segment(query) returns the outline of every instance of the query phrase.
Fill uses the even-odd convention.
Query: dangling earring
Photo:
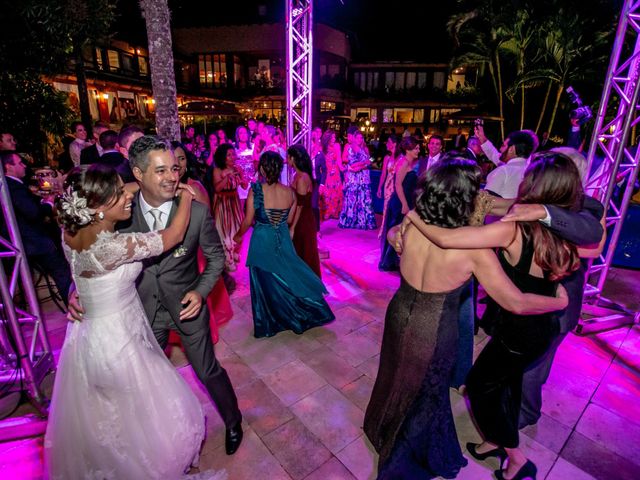
[[[103,211],[99,211],[97,215],[99,220],[103,220],[104,218],[104,213]]]

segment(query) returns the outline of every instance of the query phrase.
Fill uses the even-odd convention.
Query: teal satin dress
[[[264,209],[264,198],[261,183],[253,183],[252,188],[254,196],[255,222],[248,252],[247,263],[250,274],[250,285],[255,337],[270,337],[283,330],[291,330],[299,334],[310,328],[322,325],[332,321],[335,317],[324,297],[327,292],[321,280],[296,253],[290,237],[287,221],[289,209]]]

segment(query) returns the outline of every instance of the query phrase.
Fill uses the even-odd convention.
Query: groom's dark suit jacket
[[[207,207],[194,201],[192,205],[190,222],[183,241],[171,250],[159,256],[143,261],[144,269],[137,282],[138,292],[147,315],[152,325],[160,304],[169,312],[177,328],[188,334],[197,330],[209,321],[209,315],[206,299],[222,272],[224,266],[225,254]],[[203,299],[203,306],[198,316],[190,320],[179,321],[179,313],[182,308],[181,300],[186,292],[196,289]],[[132,203],[132,218],[128,224],[119,225],[119,232],[146,232],[150,230],[141,210],[138,193],[134,198]],[[199,273],[197,258],[197,247],[201,247],[208,264],[202,274]],[[177,201],[174,201],[167,224],[168,227],[174,216],[177,208]]]
[[[603,231],[600,220],[604,214],[604,206],[594,198],[586,196],[584,200],[582,209],[578,212],[571,212],[562,208],[551,205],[546,205],[551,217],[551,223],[550,230],[559,236],[577,245],[599,244]],[[561,334],[572,330],[578,323],[582,306],[583,292],[588,263],[587,259],[582,259],[580,268],[560,281],[567,291],[569,302],[568,306],[558,317]]]

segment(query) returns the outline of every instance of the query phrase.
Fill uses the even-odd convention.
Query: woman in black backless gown
[[[456,356],[459,297],[471,275],[475,275],[503,308],[521,313],[539,313],[556,310],[566,305],[566,297],[546,297],[522,293],[507,279],[492,250],[443,250],[426,240],[413,225],[408,224],[402,236],[403,250],[400,266],[402,278],[400,287],[389,304],[386,315],[379,370],[365,417],[364,430],[379,454],[378,479],[423,479],[437,477],[454,478],[466,463],[457,440],[449,398],[449,385]],[[416,208],[423,221],[440,226],[455,227],[467,224],[479,187],[480,171],[474,163],[460,158],[441,162],[429,170],[421,183]]]
[[[494,472],[499,479],[507,475],[511,479],[535,478],[537,468],[519,449],[518,421],[519,417],[523,374],[526,369],[546,352],[551,342],[558,334],[557,316],[551,314],[521,315],[507,311],[490,298],[483,320],[484,327],[490,330],[491,338],[475,362],[467,378],[466,385],[472,412],[477,425],[485,440],[482,444],[467,443],[469,454],[482,461],[490,456],[509,457],[508,468]],[[543,295],[553,295],[559,279],[579,267],[578,248],[556,236],[537,222],[499,222],[483,227],[464,227],[454,231],[420,225],[415,214],[409,214],[409,219],[417,224],[426,237],[441,247],[449,248],[500,247],[498,258],[505,273],[521,291]],[[526,204],[549,204],[570,209],[577,209],[581,203],[582,189],[578,171],[570,158],[558,153],[546,153],[535,157],[528,169],[520,186],[517,203]]]

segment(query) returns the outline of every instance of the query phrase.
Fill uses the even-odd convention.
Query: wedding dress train
[[[142,269],[141,260],[162,253],[162,238],[157,232],[124,234],[103,232],[89,249],[78,252],[64,246],[85,313],[82,321],[69,323],[57,370],[47,431],[45,437],[45,459],[50,479],[118,479],[178,479],[186,477],[184,472],[197,465],[205,431],[204,415],[200,402],[184,380],[168,360],[155,340],[136,290],[135,281]],[[188,478],[207,478],[219,480],[226,477],[224,472],[205,472]]]

